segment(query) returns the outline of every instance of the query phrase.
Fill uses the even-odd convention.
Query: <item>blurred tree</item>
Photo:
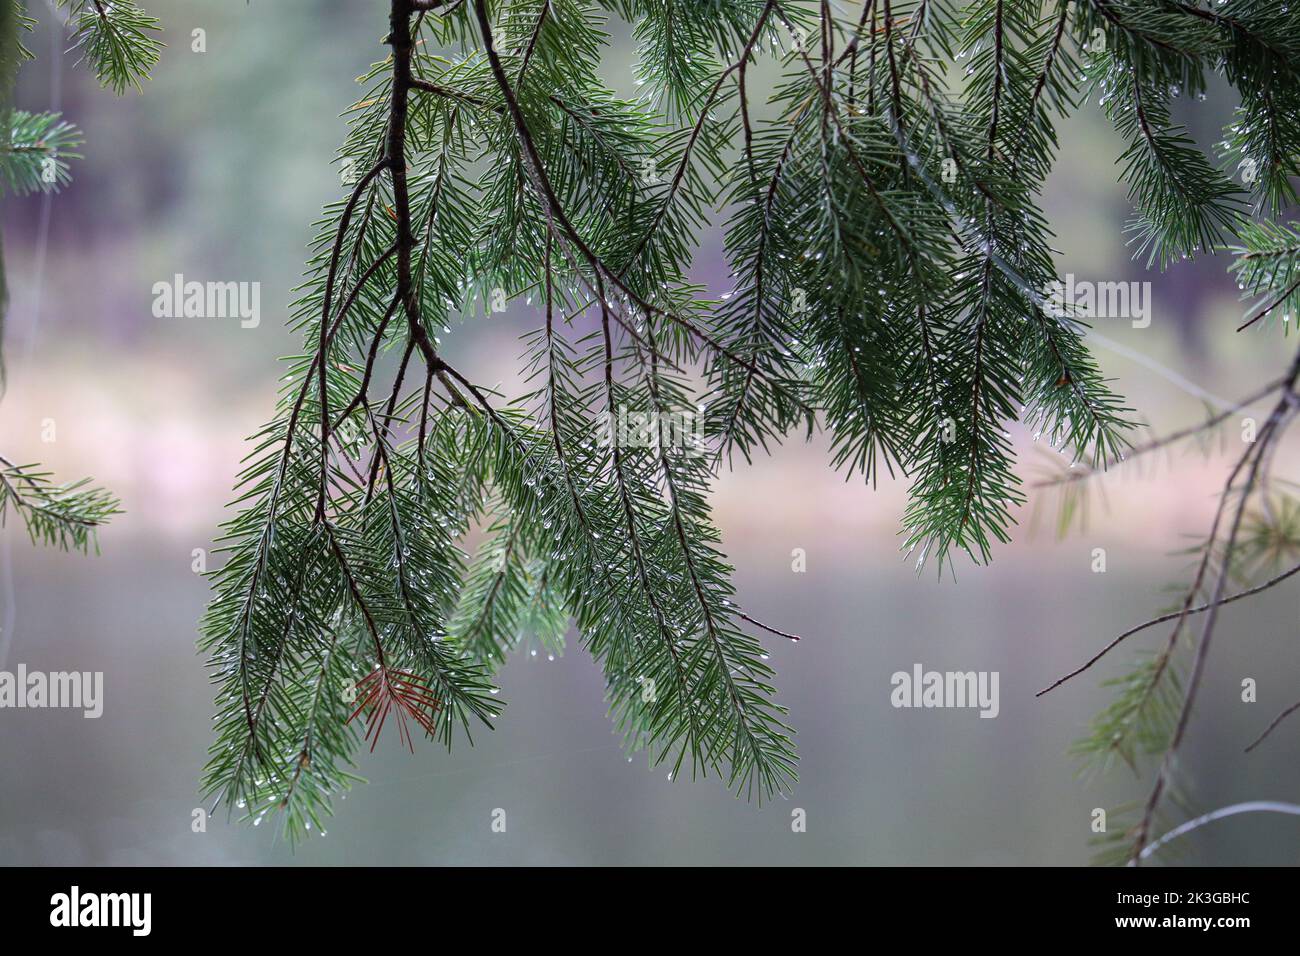
[[[27,15],[25,0],[0,0],[0,195],[56,191],[70,180],[68,160],[81,157],[75,151],[82,141],[80,132],[55,112],[31,113],[13,108],[11,101],[15,74],[21,62],[32,57],[22,42],[22,34],[32,29],[36,21]],[[18,464],[0,455],[0,523],[11,509],[21,517],[32,539],[85,552],[94,543],[96,530],[118,511],[118,502],[111,494],[84,481],[57,485],[38,465]],[[158,23],[130,2],[102,2],[98,0],[59,0],[50,8],[56,17],[66,10],[72,47],[92,67],[102,84],[120,94],[130,87],[138,89],[159,58]],[[2,256],[0,256],[0,333],[2,337],[7,300]],[[4,383],[3,357],[0,353],[0,389]]]

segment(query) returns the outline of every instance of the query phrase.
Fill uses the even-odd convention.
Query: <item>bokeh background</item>
[[[386,5],[378,0],[147,0],[165,25],[168,48],[144,94],[114,98],[66,56],[42,1],[30,4],[45,23],[30,41],[39,58],[21,73],[19,107],[63,110],[88,138],[71,187],[55,197],[8,200],[3,208],[4,247],[14,295],[5,342],[10,381],[0,406],[0,442],[6,455],[48,463],[63,477],[91,475],[121,496],[125,511],[102,536],[102,555],[88,558],[32,547],[16,523],[0,532],[0,648],[7,668],[105,671],[105,716],[88,721],[75,711],[0,710],[0,864],[1085,864],[1091,808],[1144,798],[1148,782],[1127,772],[1082,779],[1066,748],[1108,698],[1098,681],[1123,672],[1136,648],[1164,640],[1160,629],[1042,700],[1034,692],[1168,601],[1161,588],[1184,577],[1187,559],[1175,553],[1206,527],[1226,458],[1189,454],[1105,477],[1087,530],[1059,541],[1051,529],[1054,500],[1034,492],[1014,544],[999,548],[991,568],[959,564],[955,582],[917,574],[896,548],[905,488],[889,481],[872,490],[829,471],[824,440],[793,444],[720,480],[714,500],[743,601],[755,615],[805,635],[801,645],[771,642],[781,697],[799,734],[802,778],[792,798],[759,808],[733,799],[716,780],[673,780],[622,753],[603,711],[601,675],[578,646],[556,661],[522,655],[503,670],[506,713],[497,730],[450,754],[426,744],[413,757],[389,738],[359,762],[370,782],[340,802],[327,834],[291,851],[273,831],[211,820],[205,833],[190,832],[213,706],[195,634],[208,589],[191,568],[193,549],[210,547],[249,436],[272,412],[280,357],[299,348],[283,325],[319,207],[341,191],[331,159],[345,128],[337,114],[358,95],[353,79],[382,55]],[[1240,396],[1281,372],[1288,347],[1277,330],[1234,335],[1241,307],[1223,259],[1183,263],[1160,276],[1131,261],[1121,231],[1129,210],[1114,165],[1123,148],[1091,104],[1061,130],[1060,160],[1044,200],[1059,237],[1060,272],[1096,280],[1151,280],[1155,305],[1150,329],[1103,319],[1094,349],[1131,404],[1160,432],[1194,422],[1216,398]],[[1198,811],[1245,799],[1300,799],[1300,734],[1291,726],[1251,756],[1241,748],[1300,692],[1296,588],[1289,585],[1226,609],[1183,761]],[[934,670],[999,670],[1002,714],[994,721],[965,710],[893,710],[888,677],[917,661]],[[1184,863],[1292,864],[1300,854],[1300,824],[1290,818],[1238,816],[1189,837]],[[261,282],[262,323],[152,317],[152,284],[179,272],[191,279]],[[521,302],[502,315],[456,328],[444,341],[455,362],[484,382],[514,381],[521,336],[537,319]],[[1207,144],[1231,112],[1231,94],[1219,89],[1179,113]],[[717,235],[703,236],[698,276],[719,292],[725,273]],[[1051,453],[1017,432],[1027,479],[1055,469]],[[610,57],[611,81],[631,91],[631,48],[620,39]],[[1241,678],[1259,681],[1259,703],[1240,702]],[[1108,573],[1091,573],[1094,547],[1107,548]],[[791,833],[792,808],[807,810],[807,833]],[[791,549],[806,549],[807,573],[791,573]],[[1284,448],[1278,473],[1296,475],[1296,452]],[[505,808],[508,832],[492,834],[489,815]],[[192,29],[206,30],[207,53],[191,52]],[[57,441],[41,441],[42,420],[57,422]],[[1035,504],[1047,519],[1030,531]]]

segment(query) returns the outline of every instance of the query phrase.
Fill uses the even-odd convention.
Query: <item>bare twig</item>
[[[1261,744],[1289,715],[1300,709],[1300,702],[1297,702],[1282,711],[1270,724],[1262,734],[1253,742],[1245,748],[1245,752],[1249,753]]]
[[[1209,603],[1168,613],[1149,620],[1122,633],[1084,664],[1060,678],[1047,687],[1039,691],[1035,696],[1042,696],[1093,666],[1103,657],[1127,638],[1155,625],[1196,614],[1252,596],[1270,588],[1300,572],[1300,564],[1259,585],[1236,593],[1226,597],[1216,603]]]

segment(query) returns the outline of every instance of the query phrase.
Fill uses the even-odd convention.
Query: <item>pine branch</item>
[[[0,145],[0,186],[6,192],[22,195],[38,192],[56,192],[72,180],[67,160],[83,158],[76,150],[84,142],[80,130],[63,120],[60,113],[31,113],[14,109],[8,114],[9,134],[8,141]]]
[[[67,7],[72,30],[71,49],[81,51],[81,60],[91,65],[102,85],[121,95],[130,87],[142,92],[142,83],[158,63],[163,45],[156,35],[162,30],[159,21],[146,13],[129,0],[58,0],[59,8]]]
[[[90,485],[89,478],[66,484],[54,484],[48,472],[42,471],[38,465],[19,465],[0,455],[0,525],[4,522],[11,508],[22,521],[33,544],[40,543],[85,553],[92,549],[98,552],[97,531],[114,516],[121,513],[118,500],[102,489]]]
[[[326,815],[357,747],[396,719],[402,744],[413,744],[411,722],[443,742],[500,712],[489,676],[533,634],[557,652],[570,623],[605,675],[610,713],[628,745],[678,775],[719,773],[735,791],[763,799],[794,784],[795,751],[756,630],[793,642],[797,634],[756,620],[739,608],[707,500],[723,455],[752,459],[794,431],[828,430],[832,464],[873,483],[887,473],[910,483],[904,546],[942,568],[960,550],[982,563],[1011,535],[1024,495],[1010,430],[1020,424],[1068,453],[1090,474],[1122,459],[1131,421],[1086,347],[1084,322],[1052,312],[1042,293],[1055,277],[1051,233],[1038,199],[1056,155],[1056,125],[1086,94],[1079,68],[1125,70],[1126,94],[1110,113],[1131,144],[1122,176],[1137,206],[1142,248],[1165,259],[1237,235],[1243,281],[1266,310],[1293,306],[1291,235],[1244,230],[1240,206],[1276,196],[1295,138],[1282,120],[1245,144],[1272,184],[1238,191],[1170,121],[1171,85],[1195,95],[1213,69],[1245,82],[1251,54],[1280,58],[1291,48],[1278,21],[1240,0],[1220,9],[1116,0],[1028,5],[1017,0],[870,0],[847,18],[830,3],[727,0],[691,5],[650,2],[391,0],[387,55],[363,76],[339,159],[364,172],[324,213],[293,319],[307,346],[290,364],[276,417],[256,438],[203,633],[220,690],[207,790],[257,818],[279,806],[295,839]],[[1201,592],[1287,561],[1286,501],[1231,520],[1226,539],[1216,523],[1167,648],[1132,674],[1086,746],[1125,758],[1163,751],[1202,674],[1194,665],[1184,700],[1176,644],[1186,621],[1270,585]],[[498,308],[506,300],[540,300],[545,325],[525,336],[529,393],[504,397],[443,357],[438,331]],[[631,24],[642,87],[636,99],[618,98],[596,71],[608,45],[607,11]],[[702,230],[721,217],[733,287],[716,303],[691,281]],[[1242,102],[1252,119],[1289,100],[1290,74],[1279,65],[1279,79]],[[751,68],[771,56],[784,71],[760,116]],[[1272,451],[1246,462],[1255,493],[1267,486]],[[1082,47],[1098,29],[1109,41],[1106,55]],[[970,57],[964,76],[950,84],[946,64]],[[663,423],[700,423],[673,435]]]

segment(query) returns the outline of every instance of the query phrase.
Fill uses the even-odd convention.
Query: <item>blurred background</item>
[[[359,762],[370,782],[339,803],[327,834],[291,851],[268,824],[254,830],[214,817],[203,834],[190,831],[213,705],[195,635],[208,588],[191,567],[194,548],[209,549],[250,434],[272,414],[280,357],[299,350],[283,326],[319,208],[341,191],[332,156],[345,131],[338,113],[358,95],[353,79],[385,54],[386,4],[378,0],[147,0],[169,43],[145,94],[116,98],[74,65],[42,2],[31,2],[43,24],[28,44],[38,55],[20,74],[19,108],[59,109],[87,135],[72,186],[55,197],[8,200],[3,208],[4,246],[13,297],[5,343],[10,383],[0,403],[0,449],[17,460],[46,462],[63,479],[90,474],[121,497],[125,512],[103,534],[98,558],[32,547],[16,522],[0,532],[0,598],[8,669],[104,671],[106,707],[97,721],[70,710],[0,710],[0,864],[1086,864],[1091,809],[1145,798],[1148,781],[1124,771],[1084,780],[1066,749],[1108,697],[1099,681],[1126,672],[1135,649],[1164,640],[1158,628],[1044,699],[1033,693],[1168,602],[1161,588],[1185,578],[1189,535],[1203,535],[1225,472],[1225,456],[1188,454],[1103,478],[1087,531],[1056,539],[1051,498],[1032,491],[1015,544],[999,548],[989,569],[959,563],[955,582],[917,574],[896,550],[905,487],[847,482],[829,469],[824,440],[792,445],[719,481],[714,503],[744,605],[757,617],[805,635],[800,645],[770,641],[781,696],[798,731],[801,781],[791,798],[758,808],[730,797],[717,780],[675,780],[622,753],[604,712],[601,675],[578,646],[556,661],[522,655],[502,672],[506,713],[497,730],[450,755],[428,744],[409,754],[390,738]],[[1114,165],[1124,148],[1091,104],[1061,128],[1060,160],[1043,201],[1058,234],[1059,272],[1100,281],[1151,280],[1154,303],[1150,328],[1100,319],[1093,348],[1120,391],[1158,432],[1171,431],[1282,373],[1288,348],[1277,329],[1234,335],[1242,307],[1223,258],[1182,263],[1161,276],[1129,260],[1121,231],[1129,210]],[[1300,800],[1300,738],[1291,726],[1250,756],[1241,748],[1300,693],[1296,587],[1289,584],[1225,609],[1182,764],[1197,812],[1245,799]],[[1188,837],[1186,863],[1293,864],[1300,855],[1300,824],[1290,817],[1236,816]],[[921,662],[927,669],[1000,671],[1001,716],[983,721],[972,710],[896,710],[889,705],[890,674]],[[235,320],[153,318],[151,286],[178,273],[189,279],[261,282],[262,324],[246,330]],[[450,359],[484,382],[512,382],[533,311],[516,302],[506,312],[443,336]],[[1232,97],[1220,88],[1179,115],[1207,145],[1231,114]],[[698,277],[720,292],[725,271],[717,235],[703,236]],[[1059,469],[1051,453],[1017,432],[1026,479]],[[621,41],[610,55],[611,81],[630,92],[631,50]],[[1259,703],[1240,702],[1242,678],[1258,680]],[[1294,444],[1278,460],[1278,474],[1297,475]],[[1107,549],[1108,573],[1092,573],[1092,549]],[[492,810],[507,810],[507,833],[490,832]],[[807,811],[807,833],[790,832],[793,808]],[[806,550],[807,573],[792,573],[791,549]],[[191,52],[192,29],[206,30],[207,53]],[[46,418],[58,425],[54,443],[41,440]]]

